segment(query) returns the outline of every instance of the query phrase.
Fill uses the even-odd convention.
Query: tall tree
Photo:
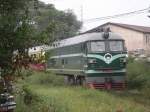
[[[31,46],[32,46],[34,39],[35,39],[33,33],[32,33],[34,29],[30,24],[29,11],[28,5],[32,0],[0,0],[0,40],[1,38],[0,45],[0,66],[1,74],[2,76],[11,75],[15,72],[16,68],[16,67],[14,64],[14,60],[12,59],[14,56],[14,51],[17,51],[18,53],[19,54],[24,55],[27,48]],[[36,0],[33,1],[36,2]]]
[[[39,31],[40,32],[42,32],[42,35],[45,31],[51,40],[52,38],[57,39],[62,39],[67,38],[73,36],[74,36],[79,33],[79,30],[82,24],[81,22],[77,20],[76,16],[74,14],[71,10],[64,11],[60,11],[55,8],[52,4],[44,4],[43,2],[39,2],[38,7],[38,13],[35,13],[38,15],[34,15],[34,21],[38,24],[36,24]]]
[[[57,39],[61,39],[75,35],[78,31],[81,26],[81,24],[76,18],[72,11],[62,12],[64,11],[58,11],[53,5],[49,4],[47,5],[43,3],[36,0],[0,0],[0,40],[1,38],[0,45],[0,67],[2,76],[10,75],[14,73],[21,62],[20,61],[16,62],[16,59],[11,59],[14,57],[14,53],[17,52],[19,55],[19,60],[23,57],[27,56],[27,52],[28,48],[41,44],[45,43],[49,43]]]

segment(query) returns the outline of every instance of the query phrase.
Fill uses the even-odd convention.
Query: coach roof
[[[103,32],[99,33],[101,32],[97,33],[88,33],[72,37],[72,38],[65,39],[57,42],[55,42],[53,43],[57,45],[56,49],[58,47],[62,47],[76,44],[81,43],[88,41],[101,40],[105,40],[105,38],[103,36],[104,32],[102,33]],[[109,38],[107,39],[112,40],[123,40],[120,35],[110,32],[109,33]]]
[[[105,40],[105,38],[103,36],[104,32],[99,32],[95,33],[96,32],[92,33],[88,33],[76,36],[66,39],[59,41],[57,41],[51,44],[53,45],[45,48],[46,50],[51,49],[62,47],[73,45],[89,41],[101,40]],[[125,39],[121,38],[121,36],[115,33],[109,32],[109,38],[107,39],[112,40],[123,40]]]

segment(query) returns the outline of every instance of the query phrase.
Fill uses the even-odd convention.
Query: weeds
[[[150,98],[150,93],[149,95],[150,91],[150,63],[148,63],[144,61],[133,61],[133,59],[132,59],[130,60],[129,60],[127,68],[127,72],[128,88],[131,89],[135,89],[139,91],[143,97],[145,97]]]
[[[34,74],[28,77],[20,83],[27,86],[23,86],[24,93],[24,97],[27,94],[28,94],[27,100],[28,99],[29,99],[29,103],[28,100],[26,103],[21,100],[23,100],[22,96],[17,98],[17,102],[18,106],[17,107],[16,112],[149,112],[150,107],[146,105],[138,102],[137,102],[131,98],[133,97],[127,94],[126,93],[126,97],[120,95],[115,93],[103,91],[93,90],[84,88],[77,86],[65,86],[63,83],[63,77],[48,73],[38,73],[34,72]],[[23,103],[18,103],[18,102],[22,102]]]

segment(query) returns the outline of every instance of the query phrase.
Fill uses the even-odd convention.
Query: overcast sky
[[[60,10],[64,10],[71,9],[76,14],[78,19],[81,20],[81,9],[83,9],[83,16],[84,24],[82,30],[87,30],[100,25],[107,22],[111,22],[124,23],[136,25],[149,26],[150,26],[150,18],[147,17],[147,15],[150,15],[150,13],[147,12],[143,14],[134,15],[130,16],[127,16],[115,19],[112,19],[100,21],[86,22],[85,20],[93,18],[97,18],[102,17],[114,15],[122,13],[125,13],[133,11],[150,7],[150,0],[39,0],[46,3],[50,3],[54,4],[56,8]],[[82,7],[84,8],[81,8]]]

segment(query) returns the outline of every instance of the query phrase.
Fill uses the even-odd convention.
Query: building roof
[[[125,24],[119,23],[115,23],[109,22],[104,24],[103,24],[97,27],[87,31],[84,33],[92,32],[98,30],[98,29],[103,27],[107,25],[113,25],[121,27],[132,30],[145,33],[150,33],[150,27],[141,26],[135,25]]]

